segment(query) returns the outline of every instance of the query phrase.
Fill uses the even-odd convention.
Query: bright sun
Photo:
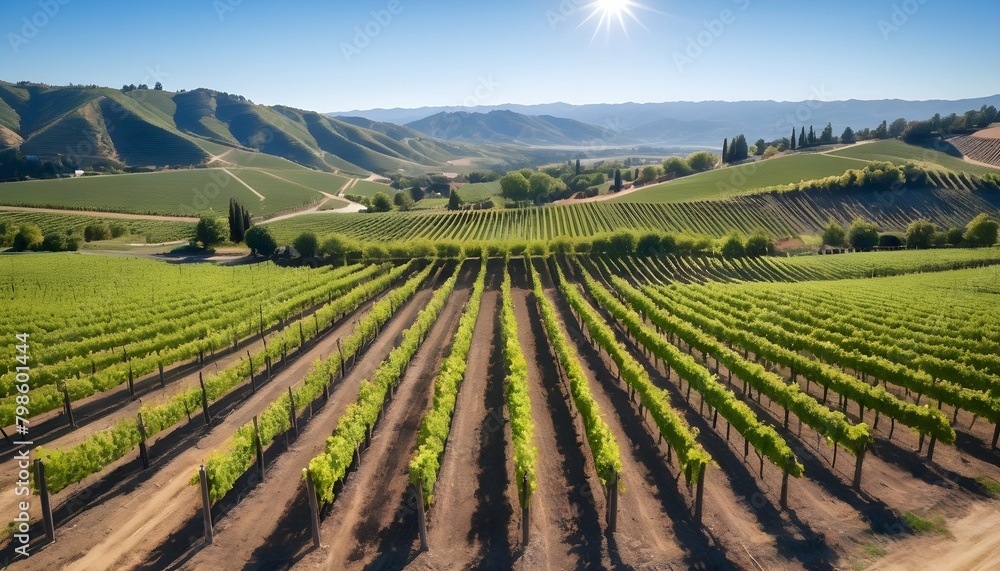
[[[634,9],[643,7],[633,0],[596,0],[587,6],[592,11],[582,24],[592,20],[597,20],[597,28],[591,40],[592,41],[602,29],[609,34],[615,21],[619,25],[627,38],[628,34],[626,23],[626,16],[638,25],[643,25],[634,13]]]

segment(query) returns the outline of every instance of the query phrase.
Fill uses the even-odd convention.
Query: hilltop
[[[232,150],[271,155],[320,171],[365,174],[372,172],[422,172],[441,169],[449,160],[483,156],[477,149],[432,139],[412,129],[368,121],[358,124],[291,107],[258,105],[241,96],[207,89],[177,92],[148,89],[123,90],[92,86],[52,86],[37,84],[0,82],[0,145],[19,149],[23,153],[48,161],[70,159],[80,168],[95,167],[107,169],[188,167],[203,165]]]

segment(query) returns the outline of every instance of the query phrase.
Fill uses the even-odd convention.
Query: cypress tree
[[[575,170],[575,174],[578,175],[581,173],[581,163],[579,157],[577,160],[576,158]]]
[[[724,164],[729,162],[728,160],[729,156],[728,151],[728,139],[725,139],[724,142],[722,153],[722,163]]]
[[[622,181],[622,175],[620,169],[615,169],[614,183],[616,192],[621,191],[623,186]]]
[[[796,142],[797,144],[796,137],[796,130],[793,126],[792,135],[790,141],[791,150],[796,150],[797,147]]]
[[[245,234],[247,230],[249,230],[252,226],[251,216],[248,210],[243,207],[244,229],[244,237],[245,239]]]
[[[242,242],[245,231],[244,224],[244,217],[242,213],[242,207],[237,205],[234,209],[234,215],[233,213],[234,222],[231,226],[230,234],[232,243],[238,243]]]
[[[800,131],[798,145],[799,148],[802,148],[806,146],[806,134],[804,126],[803,129]]]

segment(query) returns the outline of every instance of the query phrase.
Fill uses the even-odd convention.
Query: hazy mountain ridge
[[[438,168],[456,157],[475,155],[475,150],[431,139],[416,131],[404,127],[367,120],[354,124],[314,112],[283,106],[262,106],[236,95],[203,88],[179,93],[155,90],[121,91],[113,88],[73,86],[67,87],[0,82],[0,147],[18,147],[23,153],[49,160],[69,156],[81,167],[100,165],[136,167],[186,167],[204,164],[227,147],[260,152],[280,157],[318,170],[356,173],[398,171],[419,171]]]
[[[764,138],[769,140],[790,135],[793,127],[815,126],[818,130],[831,122],[837,135],[848,125],[855,129],[874,128],[884,120],[891,122],[900,116],[909,120],[927,119],[936,114],[960,113],[987,105],[1000,106],[1000,94],[975,99],[912,101],[893,99],[884,100],[800,101],[791,102],[771,101],[751,101],[731,102],[719,101],[574,105],[563,103],[532,105],[513,104],[470,108],[454,107],[437,107],[355,110],[345,113],[371,120],[407,124],[421,124],[431,117],[449,113],[484,114],[494,111],[507,111],[528,116],[551,116],[583,123],[600,130],[603,139],[621,141],[610,144],[655,143],[678,145],[703,145],[720,146],[723,138],[742,133],[751,139]]]

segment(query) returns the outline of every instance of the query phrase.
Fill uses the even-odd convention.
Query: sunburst
[[[589,16],[579,25],[582,26],[588,22],[596,20],[597,24],[594,34],[591,39],[591,43],[603,29],[609,35],[614,24],[617,23],[628,39],[628,19],[642,27],[646,27],[636,15],[636,11],[645,7],[633,0],[596,0],[585,7],[590,10]]]

